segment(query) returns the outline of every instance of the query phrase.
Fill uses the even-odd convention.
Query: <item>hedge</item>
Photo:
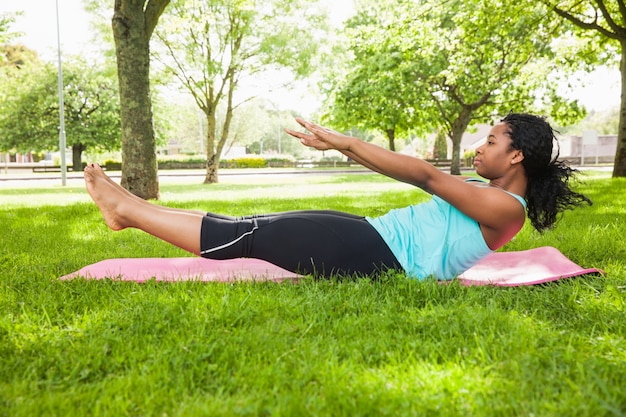
[[[278,167],[295,167],[295,161],[288,158],[274,158],[252,157],[239,157],[220,161],[219,168],[223,169],[234,168],[255,168]],[[159,169],[204,169],[207,161],[199,158],[169,158],[167,159],[158,159],[158,165]],[[113,171],[117,171],[121,170],[122,162],[114,160],[107,160],[102,164],[106,170]]]

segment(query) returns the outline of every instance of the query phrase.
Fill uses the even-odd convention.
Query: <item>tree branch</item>
[[[587,23],[566,11],[561,9],[557,6],[553,6],[553,10],[561,17],[569,21],[575,25],[583,29],[588,30],[596,30],[607,37],[613,39],[619,40],[619,36],[617,34],[610,31],[604,28],[597,23],[597,16],[593,23]]]
[[[606,7],[603,0],[595,0],[596,5],[600,10],[603,16],[606,20],[608,24],[616,34],[623,30],[623,27],[620,27],[615,21]],[[623,16],[623,10],[621,6],[620,8]]]
[[[618,4],[620,12],[622,16],[622,22],[624,22],[624,18],[626,18],[626,5],[624,1],[625,0],[618,0]]]
[[[150,39],[161,15],[167,6],[170,2],[170,0],[148,0],[144,13],[145,23],[146,38]]]

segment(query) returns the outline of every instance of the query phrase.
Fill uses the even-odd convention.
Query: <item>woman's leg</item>
[[[85,179],[88,192],[99,208],[108,226],[114,231],[130,227],[139,229],[194,254],[216,259],[247,257],[263,259],[294,272],[327,276],[335,274],[351,274],[372,275],[389,268],[401,269],[396,259],[378,233],[364,218],[344,213],[328,211],[301,211],[237,218],[195,211],[168,208],[153,204],[135,196],[107,177],[98,165],[88,165],[85,170]]]
[[[201,215],[203,215],[206,213],[203,211],[198,211],[181,209],[157,206],[169,211],[180,211],[189,213],[190,212],[194,212]],[[109,182],[110,183],[115,186],[119,186],[119,184],[117,183],[111,178],[102,172],[103,175]],[[131,193],[127,193],[133,198],[142,201],[146,201]],[[96,167],[100,168],[99,165],[95,164],[90,164],[89,167]]]
[[[113,230],[121,230],[125,228],[137,228],[165,241],[197,255],[200,253],[200,232],[204,213],[202,212],[173,209],[156,205],[133,195],[106,176],[101,167],[92,163],[86,167],[84,173],[87,190],[92,198],[99,208],[108,226]]]
[[[209,214],[203,218],[201,237],[201,256],[216,259],[227,259],[243,257],[263,259],[290,271],[327,277],[337,274],[342,275],[374,275],[388,269],[402,270],[397,260],[379,234],[363,217],[334,211],[295,211],[274,214],[236,218]]]

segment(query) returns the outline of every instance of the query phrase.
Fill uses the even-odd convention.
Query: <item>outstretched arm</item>
[[[304,145],[320,150],[328,150],[333,149],[338,151],[362,165],[374,171],[390,177],[419,187],[431,192],[428,184],[433,175],[437,176],[443,174],[430,164],[420,159],[390,151],[380,147],[363,141],[357,138],[345,135],[310,122],[297,118],[297,122],[308,130],[311,134],[286,129],[287,133],[299,139]]]
[[[406,155],[399,154],[349,136],[344,135],[298,118],[298,122],[311,134],[287,130],[287,133],[299,138],[304,145],[320,150],[337,150],[365,166],[377,172],[400,181],[417,186],[445,200],[462,212],[478,222],[489,246],[494,250],[507,242],[518,232],[524,223],[525,215],[523,206],[513,197],[503,192],[496,187],[477,187],[466,182],[460,181],[458,177],[445,173],[423,160]]]

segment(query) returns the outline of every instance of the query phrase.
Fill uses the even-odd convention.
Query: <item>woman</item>
[[[510,114],[492,128],[484,145],[476,149],[475,171],[489,182],[449,175],[420,159],[392,152],[300,119],[296,119],[309,133],[285,130],[305,145],[320,150],[335,149],[373,171],[419,187],[434,195],[429,202],[391,211],[377,219],[332,211],[298,211],[236,218],[209,213],[168,208],[149,203],[133,195],[108,178],[99,166],[92,164],[85,169],[86,187],[111,229],[137,228],[197,255],[214,259],[248,257],[266,260],[292,272],[326,277],[338,274],[374,275],[387,269],[399,270],[420,279],[431,276],[441,279],[452,279],[512,239],[523,226],[527,214],[533,226],[540,231],[552,227],[560,212],[591,200],[569,188],[568,181],[575,171],[552,157],[554,131],[542,117],[526,114]]]

